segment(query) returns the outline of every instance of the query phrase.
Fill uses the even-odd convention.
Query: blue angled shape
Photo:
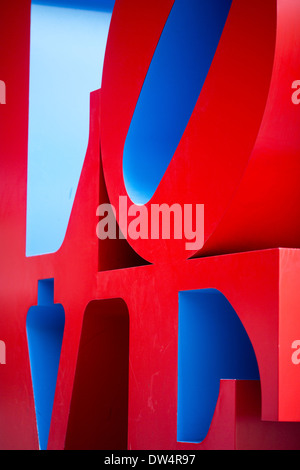
[[[33,0],[32,3],[39,5],[59,7],[77,9],[85,10],[102,11],[112,12],[114,6],[115,0]]]
[[[30,68],[29,107],[27,198],[26,229],[26,257],[35,256],[58,252],[64,240],[76,194],[88,144],[90,119],[90,93],[101,87],[102,69],[107,37],[114,0],[32,0],[31,15]]]
[[[259,380],[259,371],[254,351],[249,338],[239,318],[233,308],[223,294],[215,289],[205,289],[201,290],[179,292],[178,374],[178,406],[177,441],[199,443],[205,439],[211,424],[218,398],[221,379]]]
[[[232,1],[228,0],[175,0],[174,4],[159,41],[138,100],[125,143],[123,155],[123,172],[126,189],[131,200],[138,205],[146,204],[154,194],[176,150],[191,116],[203,86],[212,62],[226,22]]]

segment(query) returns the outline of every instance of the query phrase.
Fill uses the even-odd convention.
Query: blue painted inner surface
[[[28,175],[27,198],[26,257],[56,252],[60,248],[65,236],[88,144],[90,112],[90,92],[101,87],[103,61],[111,15],[112,1],[51,1],[37,2],[33,0],[31,11],[30,80],[29,101]]]
[[[203,441],[207,434],[214,414],[219,392],[220,379],[259,380],[259,373],[255,354],[249,338],[242,324],[234,310],[223,294],[214,289],[204,289],[191,291],[179,292],[178,385],[178,406],[177,441],[199,443]]]
[[[129,196],[135,204],[146,204],[154,194],[178,146],[195,106],[212,62],[231,6],[232,0],[176,0],[167,21],[151,63],[132,119],[124,147],[123,160],[123,169],[125,185]]]
[[[58,304],[53,304],[54,292],[54,282],[52,278],[51,280],[40,280],[38,286],[38,305],[30,308],[27,315],[26,326],[29,354],[35,405],[40,450],[46,450],[47,446],[51,420],[59,363],[64,330],[65,318],[65,314],[62,305]]]

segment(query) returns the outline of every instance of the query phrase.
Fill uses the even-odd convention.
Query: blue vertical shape
[[[61,304],[53,304],[54,294],[54,279],[40,280],[38,286],[38,305],[30,308],[27,315],[26,326],[32,381],[35,405],[39,444],[41,450],[46,450],[48,441],[58,370],[62,343],[64,330],[65,318],[64,310]]]
[[[199,443],[205,439],[211,423],[217,402],[221,379],[259,380],[259,371],[254,351],[249,338],[238,316],[228,301],[222,293],[214,289],[204,289],[191,291],[179,292],[178,369],[178,398],[177,441]]]
[[[125,184],[129,196],[135,204],[145,204],[150,200],[157,188],[175,152],[190,119],[214,57],[233,0],[175,0],[174,4],[161,36],[148,71],[130,126],[124,147],[123,158],[123,171]]]
[[[113,0],[32,0],[31,15],[29,110],[28,161],[27,200],[26,256],[34,256],[56,252],[62,245],[66,232],[88,144],[90,117],[90,93],[101,87],[103,60],[113,4]]]

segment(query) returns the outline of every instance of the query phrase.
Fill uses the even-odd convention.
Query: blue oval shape
[[[130,125],[123,152],[123,172],[126,189],[129,196],[134,203],[141,205],[145,204],[151,199],[164,175],[181,139],[196,104],[212,62],[230,10],[232,0],[176,0],[169,16],[152,60]]]

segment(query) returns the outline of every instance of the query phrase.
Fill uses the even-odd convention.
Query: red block
[[[299,250],[277,249],[221,256],[187,261],[176,265],[149,266],[123,270],[98,273],[98,298],[111,298],[120,297],[126,302],[130,316],[130,362],[129,391],[129,448],[172,449],[184,446],[176,442],[177,360],[178,291],[213,288],[222,292],[231,304],[245,327],[254,348],[259,367],[261,386],[261,420],[272,421],[275,429],[279,421],[299,421],[299,408],[297,403],[299,392],[298,370],[291,360],[292,355],[291,342],[298,338],[289,337],[284,345],[280,340],[285,334],[285,325],[290,325],[290,329],[297,335],[298,327],[298,301],[292,302],[288,311],[283,309],[279,299],[283,280],[293,270],[297,271],[300,258]],[[216,446],[222,445],[223,433],[216,427],[214,438]],[[289,445],[289,429],[294,432],[295,428],[286,426],[284,435],[285,445]],[[287,405],[292,413],[287,417],[282,411]],[[291,374],[287,384],[285,373],[291,369]],[[220,410],[226,414],[226,406]]]
[[[294,342],[299,340],[299,291],[297,284],[300,266],[299,235],[297,218],[298,186],[298,114],[285,100],[290,90],[282,86],[295,71],[299,48],[292,53],[292,37],[296,45],[299,35],[296,25],[299,11],[298,2],[290,0],[267,1],[254,7],[253,2],[235,1],[220,49],[230,49],[241,28],[248,54],[242,65],[238,91],[252,82],[245,71],[252,69],[259,94],[244,99],[253,110],[242,117],[249,126],[240,135],[238,126],[228,140],[235,143],[237,152],[230,161],[219,154],[212,164],[221,173],[212,183],[199,165],[191,171],[185,159],[187,141],[178,150],[180,165],[172,164],[158,196],[160,202],[173,181],[173,196],[186,194],[188,204],[197,201],[208,205],[207,254],[262,247],[275,248],[187,260],[176,244],[170,246],[170,256],[163,257],[160,251],[168,247],[164,243],[151,246],[132,243],[139,255],[158,263],[145,265],[126,241],[116,241],[110,246],[96,238],[96,207],[108,197],[114,202],[123,191],[120,169],[120,152],[134,104],[156,44],[173,2],[149,2],[144,20],[139,16],[141,1],[117,2],[111,29],[103,81],[102,141],[104,178],[100,163],[100,91],[91,93],[91,116],[89,145],[67,233],[61,249],[56,254],[25,258],[30,1],[1,5],[0,26],[1,43],[7,46],[1,57],[2,77],[7,86],[7,104],[1,108],[0,125],[1,142],[0,231],[0,338],[6,345],[6,364],[0,364],[0,448],[5,449],[38,449],[38,440],[26,332],[26,317],[30,307],[37,304],[37,280],[54,278],[54,302],[63,305],[66,319],[49,440],[47,449],[82,448],[123,448],[136,449],[298,449],[300,445],[298,357]],[[260,372],[260,382],[222,381],[213,421],[206,439],[200,444],[177,443],[178,292],[184,290],[215,288],[225,295],[244,325],[254,348]],[[231,202],[232,237],[218,222],[227,223],[224,215]],[[255,27],[237,25],[239,14],[255,21]],[[95,389],[102,388],[96,372],[105,378],[100,398],[91,385],[95,377]],[[224,60],[219,52],[212,70],[221,70]],[[192,188],[201,187],[197,174],[201,176],[207,200]],[[119,86],[115,75],[117,64],[123,74],[124,84]],[[195,153],[197,149],[196,121],[187,130],[195,139]],[[128,396],[121,392],[123,402],[114,398],[114,391],[126,390],[128,380]],[[122,379],[118,385],[110,367],[111,363]],[[171,179],[175,171],[182,174],[182,179]],[[122,427],[114,437],[113,428],[121,423]],[[274,63],[271,51],[275,46],[275,31],[277,36]],[[238,102],[235,121],[226,123],[232,127],[238,120]],[[116,46],[119,52],[114,60],[110,58]],[[96,429],[99,440],[93,441],[91,436]],[[86,434],[79,424],[84,422],[88,426]],[[279,5],[275,30],[275,6]],[[230,88],[230,72],[224,82]],[[225,106],[230,94],[220,101]],[[129,7],[136,7],[133,19]],[[113,81],[110,89],[107,81],[110,76]],[[95,362],[88,360],[95,352]],[[104,426],[101,416],[108,417]],[[231,30],[230,23],[240,28]],[[226,156],[231,157],[228,145]],[[232,173],[227,169],[232,162]],[[294,248],[276,248],[282,245]]]

